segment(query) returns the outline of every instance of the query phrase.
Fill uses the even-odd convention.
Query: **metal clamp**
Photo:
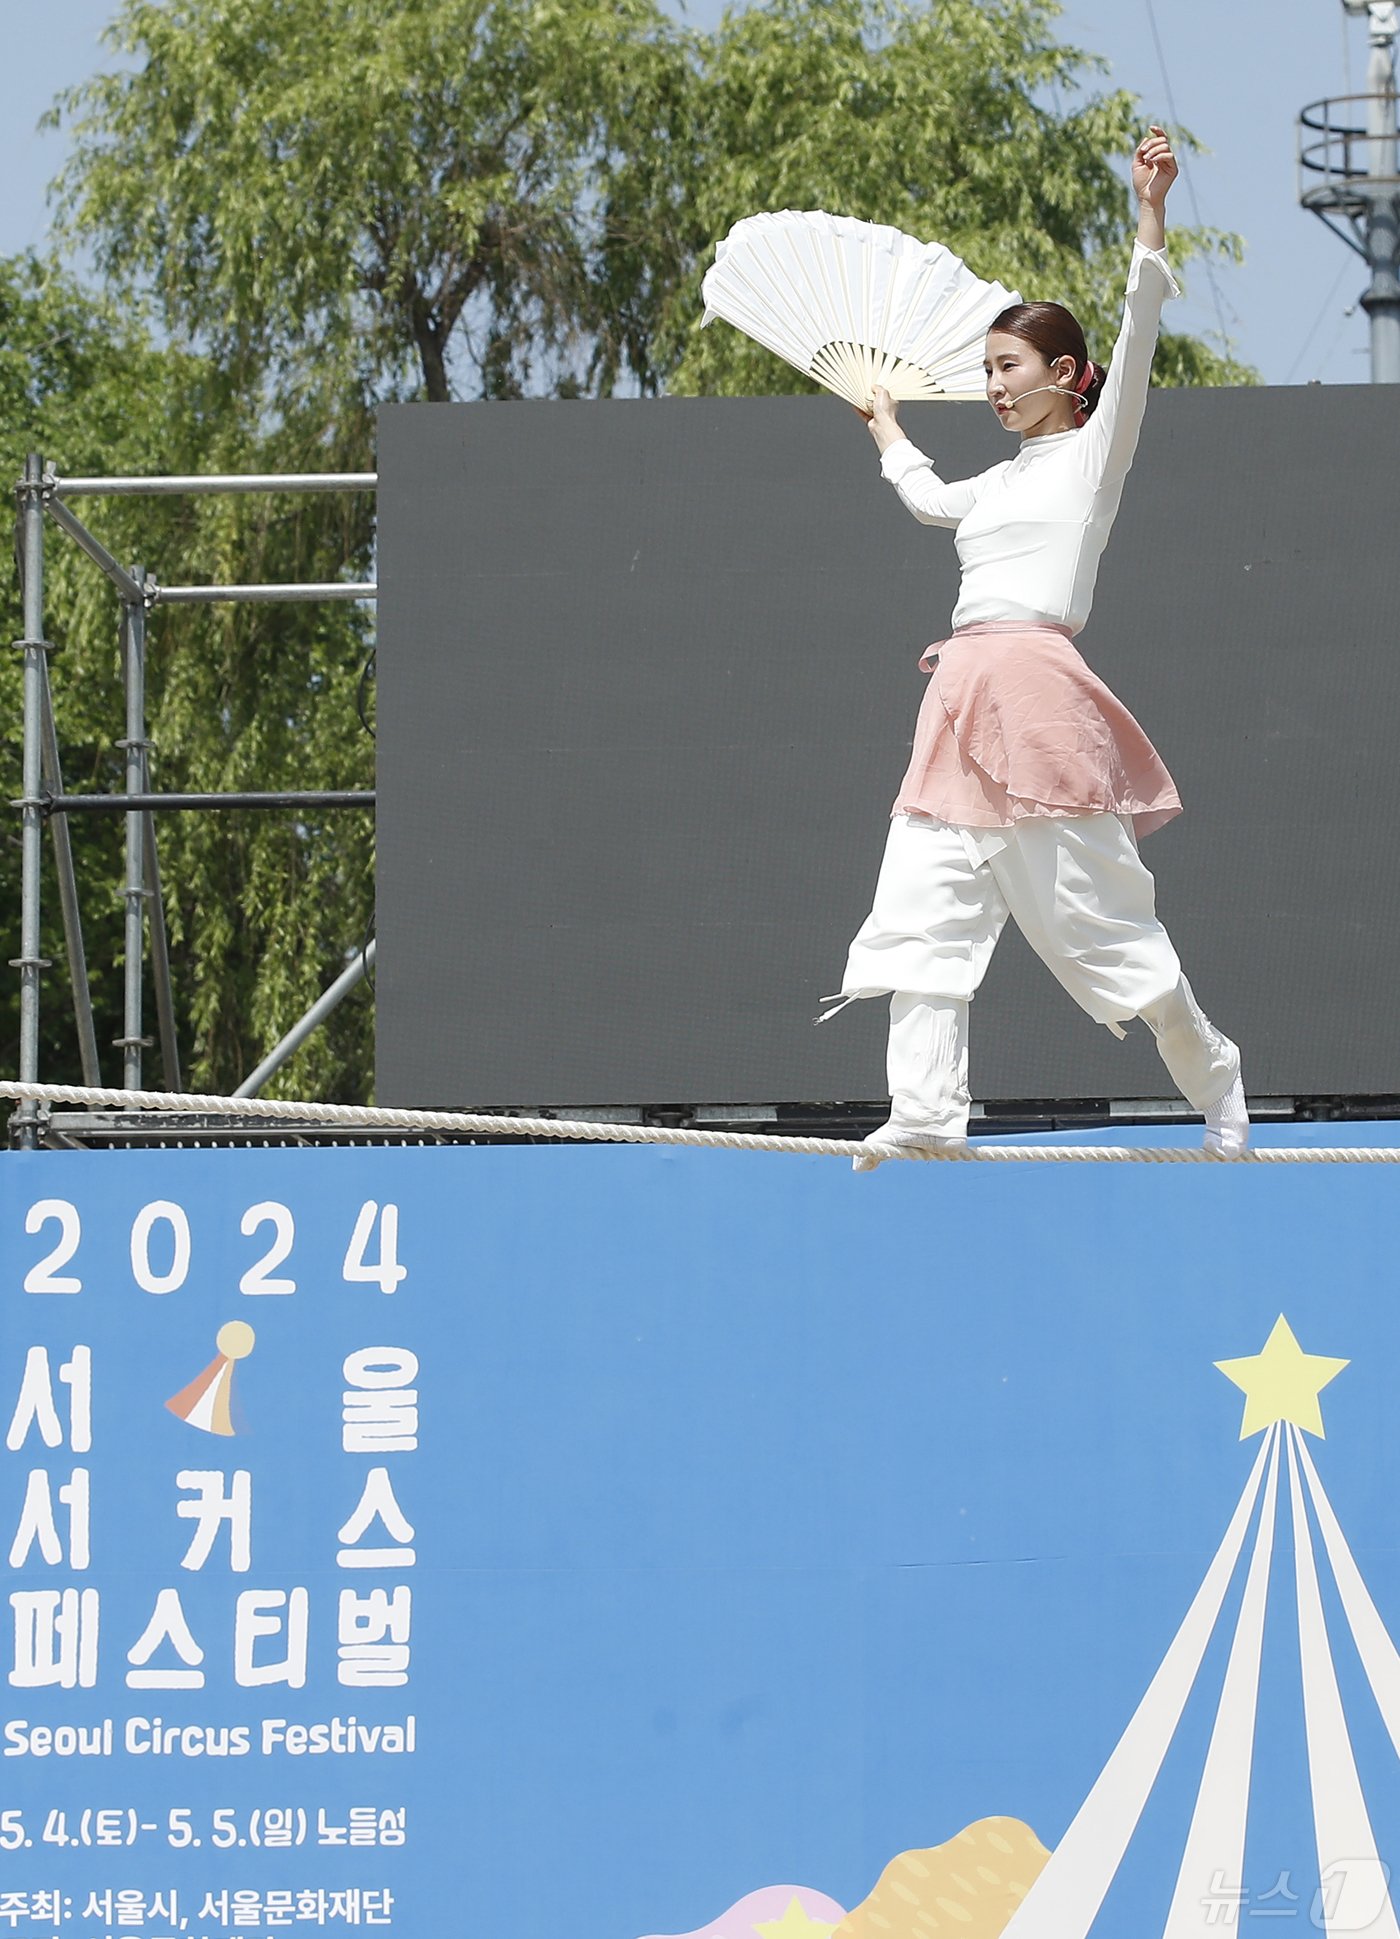
[[[52,1106],[45,1100],[26,1099],[18,1102],[9,1120],[9,1135],[11,1148],[25,1149],[46,1132],[52,1120]]]

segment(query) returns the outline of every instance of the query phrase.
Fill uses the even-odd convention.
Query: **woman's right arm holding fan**
[[[899,426],[894,403],[887,391],[879,387],[875,393],[875,410],[867,416],[868,427],[880,450],[882,475],[893,484],[906,508],[922,523],[955,528],[975,504],[980,478],[945,481],[934,472],[932,461],[912,444]]]

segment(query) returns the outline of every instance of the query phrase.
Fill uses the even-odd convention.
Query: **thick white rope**
[[[38,1102],[321,1124],[349,1130],[377,1129],[680,1146],[848,1157],[870,1154],[870,1147],[856,1140],[668,1128],[593,1121],[362,1106],[0,1081],[0,1097]],[[889,1158],[952,1162],[1107,1163],[1400,1163],[1400,1147],[1263,1147],[1226,1160],[1196,1147],[1009,1145],[971,1144],[967,1148],[931,1150],[888,1147]]]

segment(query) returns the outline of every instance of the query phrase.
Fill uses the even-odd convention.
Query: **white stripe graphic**
[[[1400,1756],[1400,1656],[1376,1608],[1318,1476],[1306,1445],[1300,1436],[1297,1449],[1343,1607],[1364,1668],[1394,1748]]]
[[[1004,1929],[1003,1939],[1086,1939],[1138,1823],[1190,1693],[1240,1555],[1259,1492],[1271,1439],[1266,1436],[1234,1515],[1192,1603],[1142,1700],[1087,1798],[1022,1903]]]
[[[1205,1764],[1163,1939],[1184,1939],[1234,1923],[1243,1900],[1243,1867],[1264,1627],[1275,1532],[1280,1435],[1276,1424],[1267,1435],[1270,1458],[1262,1511]]]
[[[1368,1935],[1370,1939],[1400,1939],[1385,1874],[1379,1860],[1343,1712],[1325,1621],[1298,1464],[1299,1429],[1288,1425],[1290,1493],[1294,1535],[1300,1654],[1310,1785],[1320,1873],[1322,1929],[1329,1934]]]

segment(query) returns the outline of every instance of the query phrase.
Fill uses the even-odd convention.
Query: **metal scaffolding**
[[[157,843],[156,812],[203,810],[370,809],[375,806],[375,791],[330,790],[161,794],[149,785],[145,671],[148,616],[160,605],[377,599],[375,582],[165,586],[141,564],[124,567],[74,513],[67,501],[88,495],[157,496],[266,492],[347,492],[376,490],[377,473],[61,478],[31,452],[18,485],[18,555],[22,571],[23,637],[14,644],[22,657],[23,707],[22,791],[15,805],[21,817],[20,953],[12,962],[20,977],[19,1080],[39,1083],[41,978],[53,966],[41,953],[41,873],[45,827],[51,835],[83,1079],[88,1086],[100,1084],[99,1061],[68,817],[76,813],[121,815],[125,819],[123,1028],[120,1039],[123,1089],[139,1090],[142,1082],[147,955],[166,1087],[179,1092],[182,1082]],[[48,665],[53,646],[45,637],[45,531],[49,520],[73,540],[106,577],[118,595],[124,710],[125,787],[121,794],[72,795],[64,787]],[[368,971],[375,947],[371,941],[239,1088],[237,1096],[250,1097]],[[40,1141],[40,1106],[23,1102],[12,1120],[11,1138],[22,1149],[33,1149]]]

